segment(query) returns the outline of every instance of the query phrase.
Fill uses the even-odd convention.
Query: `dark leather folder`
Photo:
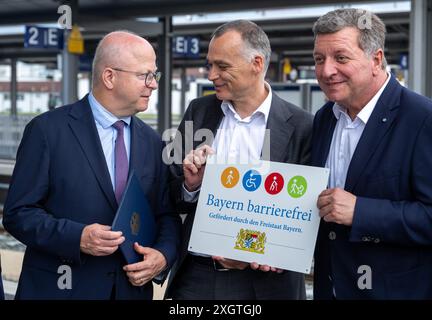
[[[119,246],[128,264],[136,263],[143,260],[143,256],[137,253],[134,249],[134,242],[138,242],[141,246],[148,247],[152,247],[156,234],[156,225],[154,217],[147,199],[134,172],[132,172],[129,179],[120,204],[113,222],[112,227],[112,231],[122,231],[125,238],[125,241]]]

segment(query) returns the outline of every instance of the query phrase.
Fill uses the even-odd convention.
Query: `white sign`
[[[327,186],[330,169],[265,161],[261,161],[258,166],[217,164],[213,157],[208,159],[201,188],[194,222],[188,249],[192,252],[225,257],[237,260],[269,265],[273,267],[310,274],[313,255],[320,219],[316,205],[318,196]]]

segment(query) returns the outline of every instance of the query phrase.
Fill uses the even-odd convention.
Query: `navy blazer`
[[[109,299],[114,287],[117,299],[152,299],[152,286],[151,282],[142,287],[132,287],[122,267],[127,263],[119,250],[108,256],[98,257],[85,254],[80,251],[81,232],[85,226],[95,223],[111,225],[118,206],[115,197],[106,162],[92,112],[86,96],[80,101],[43,114],[33,119],[26,127],[19,149],[7,199],[4,208],[4,225],[7,231],[27,246],[16,296],[19,299]],[[168,167],[162,163],[162,141],[156,132],[136,117],[132,117],[131,130],[130,170],[134,169],[156,217],[158,232],[154,247],[164,255],[170,267],[176,259],[180,236],[180,219],[172,210],[167,189]],[[64,273],[59,273],[61,264],[70,266],[72,273],[72,289],[59,289],[57,282]]]
[[[432,293],[432,138],[432,101],[405,88],[392,76],[369,119],[349,165],[345,186],[345,190],[357,196],[352,227],[321,221],[315,255],[314,286],[314,298],[319,299],[331,299],[334,289],[337,299],[432,299]],[[336,120],[332,110],[333,103],[329,102],[315,115],[312,145],[312,165],[324,166],[328,155]],[[364,288],[365,279],[366,274],[371,274],[371,288]]]

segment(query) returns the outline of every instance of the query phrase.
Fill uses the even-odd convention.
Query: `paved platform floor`
[[[8,300],[13,299],[17,288],[17,283],[21,270],[22,263],[23,259],[23,252],[20,252],[9,250],[0,249],[1,260],[3,281],[5,294],[5,298]],[[165,282],[164,286],[154,285],[154,293],[153,300],[162,300],[166,287],[167,282]]]
[[[2,272],[4,284],[6,299],[12,299],[16,291],[17,283],[21,269],[22,262],[23,258],[23,252],[19,252],[17,251],[0,249],[2,268]],[[154,285],[154,293],[153,300],[162,300],[164,293],[166,289],[167,282],[166,280],[164,286]],[[310,280],[306,282],[306,289],[307,299],[310,300],[312,299],[312,284]]]

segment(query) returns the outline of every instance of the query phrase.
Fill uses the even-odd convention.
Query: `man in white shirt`
[[[428,299],[432,298],[432,178],[432,154],[430,146],[432,139],[432,101],[401,86],[394,77],[386,71],[386,60],[384,56],[385,24],[374,14],[365,10],[351,9],[340,9],[328,13],[318,19],[313,28],[315,37],[314,56],[317,80],[329,101],[315,116],[312,144],[312,165],[330,167],[329,188],[320,194],[317,203],[322,218],[315,253],[314,284],[314,299]]]
[[[204,169],[207,154],[215,152],[219,160],[240,163],[250,163],[261,158],[273,161],[306,164],[309,160],[312,119],[311,115],[278,97],[264,79],[270,60],[271,50],[268,38],[261,28],[252,22],[244,20],[238,20],[221,25],[213,34],[208,51],[208,78],[215,86],[216,94],[197,99],[192,101],[180,125],[174,144],[174,155],[182,157],[171,166],[173,177],[172,190],[179,212],[187,214],[183,226],[183,234],[181,256],[171,274],[167,297],[178,299],[305,299],[304,278],[302,274],[274,269],[268,266],[264,266],[226,259],[222,257],[211,257],[188,253],[187,249]],[[205,129],[211,136],[209,140],[194,141],[195,132]],[[187,130],[192,125],[194,130]]]
[[[153,295],[152,278],[162,280],[177,257],[181,222],[178,216],[172,209],[168,194],[168,168],[161,160],[163,143],[155,131],[134,115],[146,110],[152,93],[157,88],[160,77],[156,64],[156,55],[150,43],[136,34],[124,31],[114,31],[105,36],[96,49],[93,67],[92,91],[81,100],[37,116],[27,125],[18,151],[13,175],[4,208],[3,225],[10,234],[26,245],[23,266],[15,298],[26,300],[40,299],[115,300],[150,300]],[[111,225],[122,199],[128,177],[132,171],[136,175],[152,210],[157,224],[156,239],[151,248],[134,243],[135,251],[142,256],[142,261],[128,265],[119,248],[129,234],[111,230]]]

